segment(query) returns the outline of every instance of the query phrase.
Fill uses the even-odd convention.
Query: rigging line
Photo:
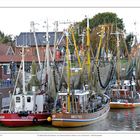
[[[60,78],[60,82],[58,87],[58,91],[60,91],[62,87],[62,80],[64,82],[67,87],[67,83],[65,79],[63,74],[64,72],[65,58],[64,56],[63,67],[62,65],[62,70],[61,75],[58,68],[58,67],[55,62],[54,60],[54,64],[56,67],[57,72]],[[66,86],[65,88],[67,88]],[[64,35],[63,36],[64,38]]]
[[[128,61],[130,64],[131,55],[129,54],[126,42],[124,38],[124,31],[122,34],[124,44],[126,51],[126,52],[128,56]]]
[[[96,65],[97,69],[98,76],[99,82],[102,88],[106,88],[108,85],[113,75],[113,73],[114,67],[112,62],[111,64],[111,68],[112,66],[111,71],[108,75],[107,79],[104,85],[103,84],[101,80],[100,72],[99,68],[100,67]]]
[[[56,85],[57,85],[56,82],[56,74],[53,66],[53,75],[54,81],[55,91],[58,92]]]
[[[109,43],[108,39],[109,41],[109,31],[110,33],[109,29],[109,25],[107,28],[107,39],[106,44],[107,48],[106,46],[106,53],[108,57],[109,48],[108,50]]]
[[[121,76],[120,74],[120,78],[123,79],[125,78],[123,77],[128,77],[131,72],[132,72],[135,65],[133,61],[132,63],[132,66],[129,67],[127,72],[125,76]],[[117,72],[116,70],[116,74],[119,74]]]
[[[132,66],[127,69],[130,71],[127,71],[126,75],[128,75],[131,71],[132,73],[132,71],[134,67],[134,63],[131,65],[133,66],[129,65]]]
[[[63,71],[61,75],[58,68],[58,67],[55,62],[54,60],[54,64],[56,68],[56,70],[60,78],[60,82],[58,86],[58,90],[56,91],[60,91],[60,90],[62,86],[62,79],[63,81],[67,86],[67,83],[63,75]],[[63,67],[63,69],[62,72],[64,69]],[[56,78],[55,79],[56,81]]]
[[[59,35],[60,33],[57,35],[59,36],[56,42],[58,42],[56,44],[57,48],[63,40],[65,36],[65,35],[64,31],[61,36],[61,39]]]
[[[53,111],[51,111],[55,113],[56,112],[56,108],[58,96],[58,95],[57,93],[55,100],[54,99]]]

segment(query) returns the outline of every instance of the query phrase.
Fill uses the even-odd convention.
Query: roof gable
[[[15,54],[13,49],[10,45],[6,53],[6,55],[14,55]]]

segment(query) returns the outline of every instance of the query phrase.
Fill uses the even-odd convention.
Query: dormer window
[[[7,55],[13,55],[15,54],[11,51],[9,51]]]
[[[14,51],[13,51],[12,47],[9,47],[6,54],[9,55],[14,55]]]

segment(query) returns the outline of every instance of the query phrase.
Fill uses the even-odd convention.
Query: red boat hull
[[[21,116],[17,113],[0,113],[0,123],[1,123],[6,126],[14,127],[23,126],[29,126],[43,124],[41,123],[47,122],[47,118],[51,115],[50,114],[44,113],[36,113],[34,114],[32,113],[26,116]]]

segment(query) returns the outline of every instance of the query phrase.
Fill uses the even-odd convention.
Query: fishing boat
[[[67,57],[66,55],[67,61],[67,84],[66,88],[64,88],[57,92],[57,95],[52,114],[52,125],[56,127],[77,127],[89,125],[102,119],[106,117],[108,113],[110,108],[109,104],[110,100],[108,96],[103,93],[97,93],[93,90],[92,89],[90,85],[90,80],[87,80],[89,77],[89,79],[92,77],[88,74],[91,74],[90,55],[89,51],[87,51],[85,61],[87,65],[85,66],[87,74],[85,74],[84,68],[74,68],[73,72],[73,68],[71,68],[71,60],[69,56],[68,37],[68,31],[66,34],[66,51]],[[74,71],[76,74],[78,70],[80,74],[81,72],[81,76],[86,76],[82,79],[84,80],[78,79],[74,79],[77,80],[83,81],[86,79],[88,84],[85,84],[84,81],[78,89],[74,84],[75,81],[71,79],[72,73],[74,76]],[[87,40],[87,49],[90,50],[89,47],[90,46],[89,41],[89,21],[87,21],[87,35],[88,33]]]
[[[116,64],[117,74],[116,72],[117,78],[116,83],[112,85],[111,90],[110,98],[111,98],[110,104],[110,108],[117,108],[126,109],[131,108],[140,107],[140,94],[136,88],[136,81],[134,77],[135,77],[133,73],[134,73],[134,63],[133,65],[131,64],[133,63],[129,64],[129,71],[127,72],[125,72],[126,77],[125,80],[121,74],[122,69],[120,65],[121,64],[120,57],[119,42],[119,35],[121,35],[121,33],[117,32],[116,31],[115,35],[117,35],[117,59]],[[134,62],[133,61],[131,58],[131,62]],[[129,60],[129,55],[128,58]]]
[[[85,126],[91,124],[100,120],[106,117],[110,108],[109,103],[109,98],[105,95],[101,96],[97,96],[93,94],[92,97],[90,91],[86,90],[74,90],[74,95],[72,98],[72,92],[70,95],[71,101],[71,105],[70,103],[71,108],[69,111],[68,106],[67,104],[66,106],[67,97],[68,93],[66,92],[59,92],[58,95],[59,97],[57,103],[58,106],[56,106],[56,113],[53,113],[52,116],[52,125],[58,127],[76,127]]]
[[[140,96],[139,92],[136,92],[136,90],[134,90],[135,83],[133,81],[130,86],[130,84],[128,80],[126,81],[124,81],[124,86],[121,88],[113,88],[112,91],[111,97],[110,108],[119,108],[126,109],[131,108],[140,107]],[[133,89],[133,90],[131,89],[132,87]]]
[[[2,110],[0,114],[0,123],[6,126],[10,126],[14,127],[21,126],[27,126],[38,125],[47,121],[47,119],[50,115],[50,110],[49,112],[48,106],[51,106],[48,104],[48,100],[51,101],[51,100],[46,93],[41,91],[39,88],[39,82],[36,75],[36,66],[34,61],[32,64],[32,73],[31,80],[27,91],[27,86],[25,89],[25,82],[24,59],[24,47],[22,47],[22,60],[17,77],[15,84],[15,87],[13,93],[10,98],[10,106],[8,110]],[[19,86],[18,85],[18,81],[20,72],[22,72],[23,77],[22,78],[23,83],[22,88]]]

